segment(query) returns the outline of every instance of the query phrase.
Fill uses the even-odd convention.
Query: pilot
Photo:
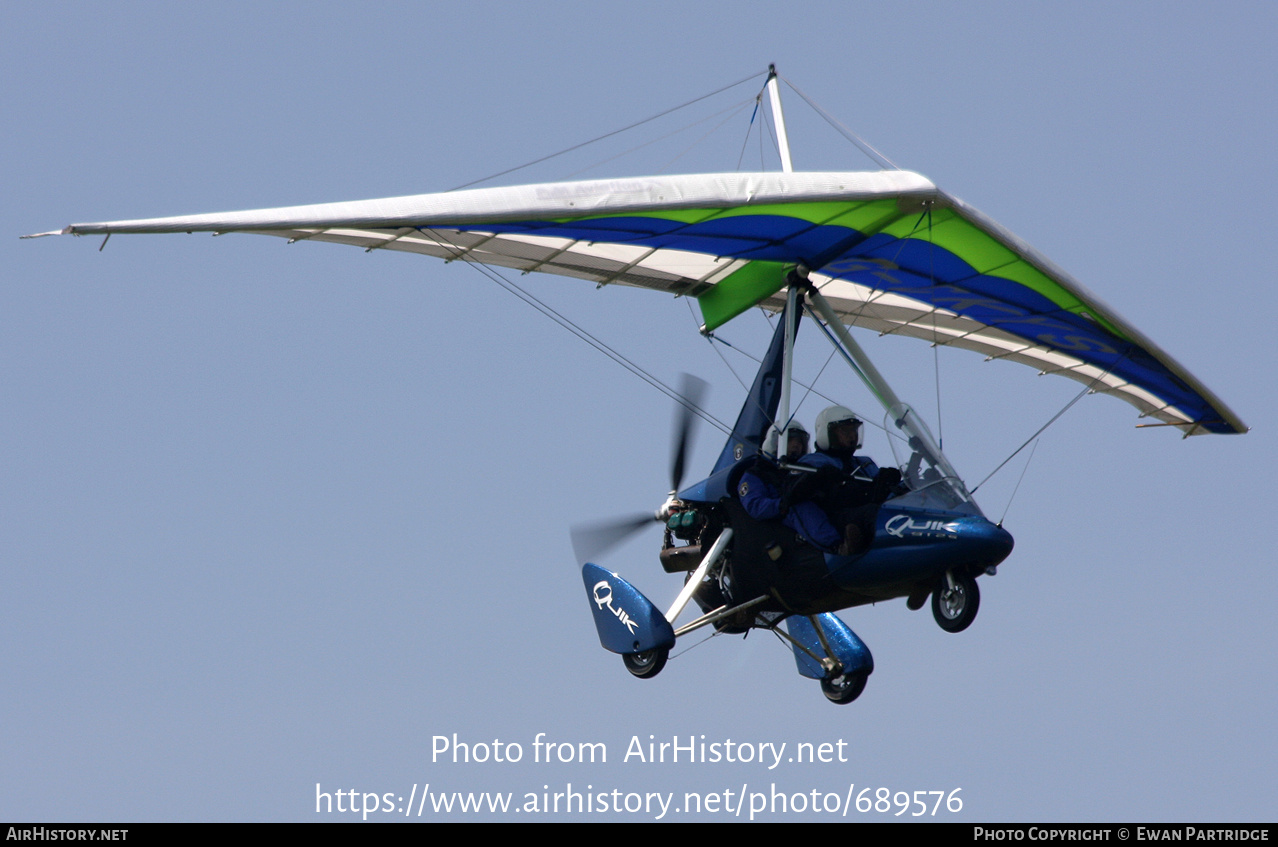
[[[799,484],[812,499],[821,505],[834,525],[843,527],[841,551],[859,552],[865,545],[863,540],[872,536],[874,516],[878,506],[893,494],[901,482],[900,472],[895,468],[880,469],[869,457],[855,455],[862,445],[862,421],[848,408],[835,405],[821,411],[816,420],[816,451],[798,462],[818,469],[817,480]]]
[[[761,457],[742,474],[738,487],[738,495],[742,505],[750,516],[757,520],[780,520],[783,524],[797,533],[802,539],[823,550],[837,552],[843,537],[833,526],[822,509],[810,500],[794,497],[794,475],[785,471],[765,458]],[[799,421],[791,421],[785,432],[786,451],[783,457],[786,462],[798,463],[808,454],[809,434]]]

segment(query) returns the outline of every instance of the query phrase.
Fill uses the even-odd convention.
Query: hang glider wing
[[[881,172],[717,174],[556,183],[206,215],[71,225],[62,234],[194,232],[247,232],[425,254],[435,257],[649,288],[698,298],[708,330],[755,305],[780,310],[787,271],[801,262],[846,324],[966,348],[1062,374],[1128,401],[1144,415],[1181,428],[1186,434],[1246,432],[1241,420],[1175,360],[1029,245],[920,175],[906,171]]]

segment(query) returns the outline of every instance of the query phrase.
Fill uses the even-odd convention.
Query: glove
[[[820,493],[828,491],[836,485],[840,475],[839,471],[835,468],[830,466],[822,466],[816,473],[804,472],[799,472],[792,474],[783,487],[782,502],[787,506],[791,503],[815,499]]]
[[[895,467],[886,467],[880,469],[875,478],[875,483],[885,487],[890,488],[900,483],[902,479],[902,475],[899,469]]]

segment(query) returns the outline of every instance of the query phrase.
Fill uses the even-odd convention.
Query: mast
[[[779,151],[783,173],[793,173],[791,157],[780,97],[775,64],[770,64],[766,85],[769,95],[775,127],[777,131]]]

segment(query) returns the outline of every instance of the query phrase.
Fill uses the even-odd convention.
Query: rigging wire
[[[731,365],[721,351],[713,345],[716,341],[760,364],[762,360],[722,339],[711,332],[704,335],[711,347],[749,396],[750,389]],[[804,394],[790,411],[790,417],[780,427],[783,431],[796,418],[799,410],[810,395],[816,391],[814,387],[835,355],[833,349],[826,361],[813,379],[808,384],[792,377],[792,382],[806,389]],[[815,392],[832,404],[835,402],[823,394]],[[767,412],[760,406],[756,407],[762,412]]]
[[[824,322],[813,308],[809,305],[807,309],[817,327],[831,344],[835,352],[839,353],[852,371],[859,377],[865,386],[886,409],[887,403],[860,366],[853,359],[846,348],[840,343],[830,329],[828,324]],[[884,425],[876,425],[890,437],[895,435]],[[864,422],[868,416],[857,414]]]
[[[1046,429],[1054,423],[1084,396],[1090,392],[1122,359],[1126,358],[1126,353],[1107,369],[1101,373],[1089,383],[1071,400],[992,471],[974,487],[969,490],[973,494],[1031,442],[1038,438]]]
[[[741,377],[723,355],[721,351],[716,348],[713,342],[714,338],[712,333],[705,333],[704,336],[711,349],[716,353],[724,364],[740,385],[748,394],[749,388]],[[700,322],[697,318],[692,306],[689,298],[684,298],[687,303],[690,315],[695,325],[700,326]]]
[[[754,125],[754,121],[758,114],[762,98],[762,91],[754,97],[754,108],[748,125],[746,131],[736,167],[736,171],[740,171],[742,163]]]
[[[748,400],[750,397],[750,388],[731,365],[721,351],[714,345],[714,341],[719,340],[712,332],[702,333],[711,348],[718,356],[746,393]],[[690,302],[688,302],[689,313],[695,325],[699,326],[700,322],[697,319]],[[722,343],[731,349],[737,350],[734,346],[724,340]],[[756,405],[759,411],[768,416],[766,412],[762,407]],[[786,421],[784,425],[788,426],[791,421]],[[755,358],[755,361],[761,363],[761,360]],[[790,418],[793,419],[793,413]],[[753,359],[753,356],[748,356]]]
[[[716,341],[741,354],[759,363],[762,361],[720,338],[711,331],[703,334],[711,348],[720,359],[742,388],[748,395],[750,388],[723,354],[715,345]],[[807,390],[791,411],[790,420],[785,422],[787,426],[793,421],[798,411],[810,395],[814,392],[814,388],[835,355],[835,351],[831,350],[829,356],[809,385],[795,379],[791,380]],[[689,301],[688,306],[691,317],[696,325],[700,325]],[[765,310],[761,309],[770,328],[772,327],[771,314]],[[829,398],[824,398],[833,403]]]
[[[711,632],[704,638],[677,653],[671,654],[668,658],[675,658],[682,656],[706,643],[710,640],[722,634],[718,631],[711,628]]]
[[[672,137],[702,123],[729,112],[726,118],[704,135],[696,140],[686,150],[665,166],[656,172],[659,173],[718,129],[729,120],[737,115],[744,107],[750,103],[750,99],[746,99],[714,113],[698,119],[670,132],[634,146],[616,154],[595,162],[566,175],[565,179],[570,179],[595,168]]]
[[[801,383],[799,384],[807,390],[795,406],[792,416],[797,413],[798,409],[802,407],[807,398],[814,392],[814,386],[819,380],[830,363],[833,359],[837,351],[832,349],[825,362],[819,370],[815,377],[811,380],[811,384],[806,386]]]
[[[777,132],[772,121],[769,117],[769,113],[766,109],[763,114],[762,127],[760,133],[760,171],[767,170],[764,161],[763,128],[767,129],[768,135],[772,142],[772,149],[776,151],[780,157],[780,144]]]
[[[878,164],[892,170],[901,170],[897,165],[867,142],[832,116],[799,89],[788,79],[778,74],[778,78],[782,79],[788,87],[801,97],[804,101],[836,130]]]
[[[1002,526],[1012,503],[1027,471],[1036,449],[1039,442],[1035,440],[1034,445],[1026,461],[1025,465],[1009,499],[1006,507],[998,522],[998,526]]]
[[[938,434],[937,432],[938,446],[943,452],[943,432],[941,386],[939,367],[939,348],[940,344],[934,342],[932,346],[934,355],[934,377],[936,396],[937,420]],[[934,338],[936,334],[936,314],[933,310]]]
[[[517,166],[456,186],[448,190],[455,191],[497,178],[549,160],[645,124],[745,83],[758,77],[760,73],[753,73],[741,79],[679,105],[663,111],[619,129],[608,132],[593,139],[573,145],[554,153],[546,155]]]
[[[727,434],[731,435],[731,428],[704,409],[688,400],[683,395],[571,320],[484,262],[463,259],[480,273],[577,337],[703,420]],[[442,246],[452,250],[456,249],[436,231],[429,228],[420,228]],[[457,251],[457,258],[463,258],[461,251]]]
[[[938,448],[943,452],[943,428],[940,373],[939,372],[939,344],[937,340],[937,313],[934,307],[931,313],[933,325],[934,380],[936,395],[937,433]],[[932,205],[927,205],[928,235],[929,280],[934,287],[936,285],[935,266],[935,245],[933,237],[933,228]]]
[[[804,382],[792,376],[792,382],[808,390],[798,405],[802,404],[809,394],[814,394],[833,405],[842,405],[839,401],[816,389],[815,384],[837,351],[832,350],[826,364],[811,382]],[[706,338],[723,345],[758,364],[762,363],[761,358],[757,357],[745,350],[734,345],[713,333],[707,333]],[[885,426],[874,421],[872,417],[858,413],[864,424],[883,430],[887,435],[893,435]]]
[[[750,102],[748,100],[734,106],[730,114],[700,137],[695,140],[682,151],[656,170],[656,174],[663,174],[680,159],[733,118]]]

